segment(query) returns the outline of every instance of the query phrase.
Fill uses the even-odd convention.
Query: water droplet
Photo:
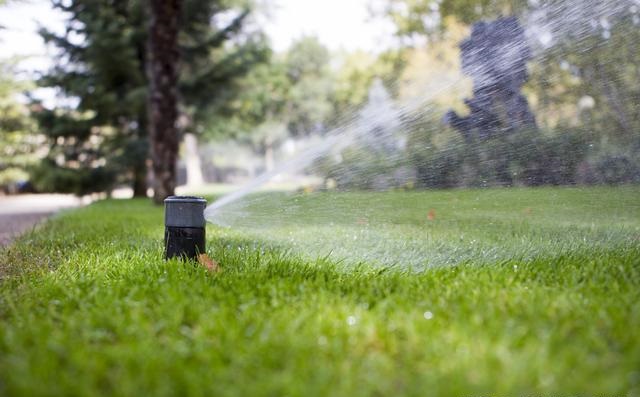
[[[431,320],[433,317],[433,313],[430,311],[425,311],[423,315],[426,320]]]

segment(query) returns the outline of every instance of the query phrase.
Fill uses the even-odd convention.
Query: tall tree
[[[49,190],[64,190],[81,193],[106,190],[115,184],[132,183],[138,196],[146,194],[147,165],[149,157],[148,111],[151,98],[147,98],[150,74],[147,47],[153,40],[149,37],[151,4],[140,0],[54,0],[53,4],[68,15],[65,33],[61,34],[43,30],[43,37],[59,49],[58,63],[40,81],[41,85],[58,89],[65,99],[53,109],[43,108],[39,115],[41,130],[47,134],[50,150],[46,160],[34,172],[35,179]],[[268,52],[262,33],[247,29],[252,4],[245,0],[181,0],[180,5],[181,18],[177,27],[177,53],[181,62],[177,66],[175,88],[180,130],[174,131],[178,143],[184,131],[200,132],[215,119],[225,117],[219,104],[231,101],[237,93],[236,80],[264,58]]]
[[[45,41],[56,46],[59,54],[55,66],[40,79],[40,86],[56,88],[62,97],[54,109],[43,108],[37,113],[41,129],[49,138],[50,154],[33,172],[33,180],[41,189],[66,191],[82,194],[111,188],[114,184],[131,183],[136,196],[146,196],[146,165],[148,149],[147,137],[145,55],[146,32],[144,11],[138,1],[117,0],[112,2],[77,0],[66,2],[56,0],[51,4],[68,15],[65,31],[62,35],[42,28],[41,35]]]
[[[178,153],[179,141],[176,124],[178,113],[177,105],[178,73],[179,52],[178,47],[178,25],[181,4],[181,0],[150,0],[150,9],[149,39],[148,50],[149,105],[149,131],[154,178],[154,202],[161,203],[166,197],[174,194],[176,183],[176,165]]]
[[[248,136],[255,149],[265,156],[265,169],[270,170],[275,163],[274,150],[280,142],[291,136],[301,137],[313,133],[321,133],[331,116],[332,105],[331,98],[333,91],[333,78],[329,66],[329,51],[314,37],[304,37],[292,44],[286,53],[273,56],[270,61],[255,68],[240,81],[238,100],[230,103],[228,112],[233,114],[234,128],[245,132],[244,137]]]

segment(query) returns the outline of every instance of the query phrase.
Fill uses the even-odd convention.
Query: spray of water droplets
[[[420,193],[396,190],[411,185],[415,177],[415,160],[410,154],[421,149],[411,142],[411,137],[420,127],[436,135],[442,127],[442,116],[433,104],[438,96],[468,85],[468,81],[460,76],[452,75],[441,76],[435,75],[427,79],[418,96],[400,102],[394,101],[379,79],[371,87],[367,104],[349,117],[339,126],[310,141],[310,145],[232,193],[222,197],[205,209],[205,217],[209,222],[240,231],[248,238],[313,257],[327,256],[350,263],[363,261],[387,266],[396,264],[416,268],[469,261],[493,261],[518,256],[525,258],[542,254],[553,243],[548,235],[517,243],[501,241],[499,230],[505,225],[495,224],[488,215],[474,211],[473,205],[461,204],[456,207],[459,194],[454,191],[432,195],[427,202]],[[534,63],[554,52],[562,51],[562,46],[569,42],[588,52],[589,38],[595,36],[607,38],[617,18],[628,17],[638,26],[640,0],[618,0],[598,1],[579,1],[532,1],[529,11],[519,17],[527,42],[510,43],[494,56],[492,68],[507,71],[512,67],[513,54],[525,48],[530,49]],[[259,193],[260,189],[274,180],[284,180],[302,177],[307,181],[308,188],[286,193]],[[448,227],[435,230],[428,223],[440,221],[441,213],[433,208],[443,208],[450,220]],[[474,76],[483,76],[484,70],[474,70]],[[487,72],[485,79],[492,79],[491,74]],[[466,233],[475,228],[478,233]]]

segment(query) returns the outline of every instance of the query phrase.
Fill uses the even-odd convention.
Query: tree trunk
[[[185,160],[187,179],[187,186],[201,186],[204,184],[204,180],[201,165],[201,161],[199,153],[197,137],[191,133],[186,133],[184,136]]]
[[[154,194],[153,201],[160,205],[166,197],[174,194],[176,182],[176,166],[179,143],[178,131],[176,125],[178,112],[177,107],[177,92],[179,53],[177,43],[179,12],[181,0],[150,0],[150,17],[147,70],[149,82],[148,107],[149,134],[151,146],[151,156],[153,164],[154,182],[153,181]]]
[[[131,170],[133,178],[133,197],[147,197],[148,177],[148,166],[149,149],[147,131],[146,115],[142,111],[138,116],[138,126],[136,132],[137,136],[136,149],[132,156],[134,156],[133,160],[134,162]]]
[[[141,161],[137,161],[133,168],[133,197],[147,197],[147,185],[146,181],[147,177],[146,156],[139,160]]]

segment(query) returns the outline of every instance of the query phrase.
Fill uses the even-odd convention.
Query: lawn
[[[0,254],[0,395],[111,395],[278,396],[285,395],[380,396],[385,395],[508,396],[640,396],[640,187],[576,189],[563,188],[475,190],[432,192],[332,193],[286,196],[273,193],[259,195],[239,212],[245,217],[223,216],[233,229],[208,226],[208,254],[220,262],[222,273],[212,274],[194,264],[162,260],[162,209],[143,201],[106,201],[59,215]]]

